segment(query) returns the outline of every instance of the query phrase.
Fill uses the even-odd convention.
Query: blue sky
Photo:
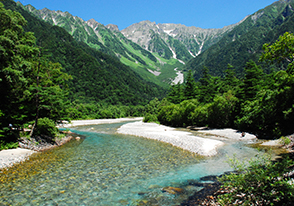
[[[158,23],[180,23],[189,26],[194,26],[202,28],[221,28],[228,25],[236,23],[243,19],[244,17],[253,13],[275,2],[277,0],[82,0],[84,1],[76,0],[19,0],[23,5],[32,4],[36,9],[41,9],[45,7],[51,10],[60,10],[64,12],[67,11],[73,15],[78,16],[85,20],[93,18],[97,21],[105,25],[110,23],[118,25],[119,29],[121,30],[135,23],[145,20],[149,20]]]

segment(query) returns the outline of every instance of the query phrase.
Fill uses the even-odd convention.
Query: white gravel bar
[[[234,129],[227,128],[225,129],[220,129],[202,130],[197,131],[202,133],[209,134],[210,134],[222,137],[229,139],[236,140],[242,140],[246,141],[251,140],[257,140],[257,137],[255,135],[245,132],[244,131],[244,136],[242,136],[242,133]]]
[[[12,149],[4,150],[0,151],[0,169],[1,169],[12,166],[13,164],[21,162],[27,159],[31,154],[35,153],[35,151],[26,149],[18,148],[16,149]]]
[[[172,145],[197,154],[205,156],[212,156],[217,154],[217,147],[221,146],[225,143],[217,140],[210,139],[194,136],[190,132],[178,131],[174,128],[166,126],[155,124],[157,123],[144,123],[141,121],[138,122],[128,123],[121,126],[117,131],[118,133],[132,135],[152,139],[171,144]]]
[[[67,124],[63,124],[63,127],[72,127],[79,126],[90,125],[107,124],[117,123],[121,122],[132,121],[139,121],[143,120],[143,117],[138,117],[136,118],[126,118],[108,119],[103,119],[85,120],[74,120],[70,122],[72,123]]]

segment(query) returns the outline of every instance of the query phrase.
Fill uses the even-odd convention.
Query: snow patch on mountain
[[[178,34],[175,34],[171,33],[175,30],[173,29],[171,30],[163,30],[164,32],[165,33],[169,35],[170,36],[174,37]]]
[[[52,18],[54,25],[57,25],[57,21],[56,21],[55,17],[52,17]]]
[[[178,84],[178,83],[182,84],[184,81],[184,74],[180,71],[177,70],[178,68],[173,69],[177,72],[176,75],[177,73],[177,77],[172,81],[172,85]]]
[[[158,76],[162,73],[158,71],[153,71],[149,69],[148,70],[148,71],[156,76]]]
[[[197,56],[201,54],[203,47],[205,42],[203,41],[200,46],[198,53],[195,55]]]
[[[189,49],[188,51],[191,55],[192,56],[195,58],[196,57]]]

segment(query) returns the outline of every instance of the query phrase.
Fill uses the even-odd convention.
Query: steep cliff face
[[[232,30],[235,26],[239,25],[243,20],[236,24],[225,27],[221,29],[204,29],[192,26],[193,27],[188,27],[184,25],[180,24],[164,23],[166,24],[156,24],[155,22],[145,21],[140,22],[132,25],[121,31],[127,38],[138,44],[151,52],[155,52],[161,55],[167,55],[162,51],[166,50],[166,47],[171,51],[171,55],[168,56],[173,58],[175,53],[177,58],[186,61],[190,59],[199,55],[203,51],[208,48],[213,44],[217,42],[227,33]]]

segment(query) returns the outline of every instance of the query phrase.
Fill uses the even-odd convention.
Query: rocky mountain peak
[[[168,45],[170,50],[174,53],[178,53],[176,50],[178,46],[170,44],[170,38],[174,39],[182,43],[182,48],[186,46],[188,56],[194,57],[200,54],[204,50],[210,46],[215,43],[226,33],[230,31],[239,24],[239,23],[225,27],[221,29],[204,29],[197,27],[193,26],[189,27],[182,24],[165,23],[161,23],[157,24],[153,22],[147,20],[136,23],[122,30],[121,32],[125,37],[141,46],[146,49],[154,48],[150,44],[157,40],[153,38],[160,38]],[[153,35],[156,33],[157,37]],[[193,45],[190,45],[192,41]]]
[[[85,22],[88,24],[88,25],[94,29],[96,29],[99,25],[103,25],[102,24],[98,22],[94,19],[93,18]]]
[[[111,24],[109,24],[105,27],[111,30],[112,31],[119,32],[119,29],[117,25]]]

